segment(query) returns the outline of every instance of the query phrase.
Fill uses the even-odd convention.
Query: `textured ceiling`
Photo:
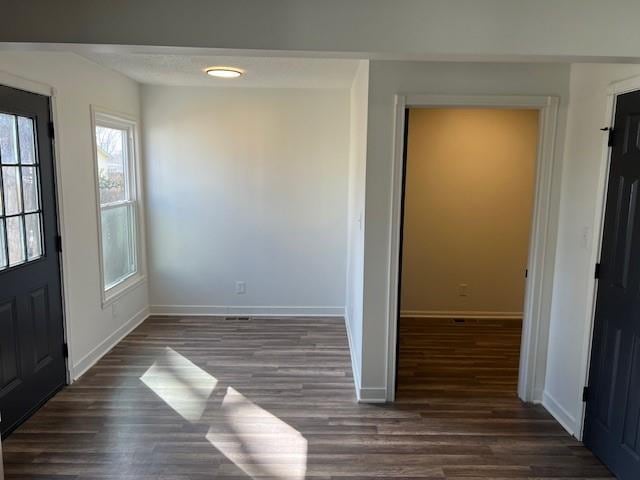
[[[204,86],[290,88],[350,88],[357,66],[357,61],[344,59],[291,58],[285,57],[204,56],[152,54],[83,52],[79,54],[94,62],[119,72],[141,83],[158,85],[179,86]],[[232,80],[213,78],[202,71],[209,66],[230,66],[243,69],[246,73],[241,78]]]

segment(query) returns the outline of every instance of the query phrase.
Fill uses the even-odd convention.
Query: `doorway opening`
[[[518,391],[521,342],[536,182],[536,170],[540,133],[540,113],[538,109],[418,107],[406,109],[401,241],[400,245],[397,385],[397,398],[405,399],[438,396],[515,396]]]

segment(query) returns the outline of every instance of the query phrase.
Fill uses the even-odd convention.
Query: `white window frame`
[[[144,249],[144,240],[141,171],[138,138],[138,123],[136,119],[127,115],[102,109],[91,105],[91,133],[94,163],[94,179],[96,199],[97,227],[99,254],[99,268],[101,291],[102,307],[105,308],[134,289],[146,280],[146,253]],[[109,127],[127,131],[127,159],[128,177],[127,186],[130,196],[129,200],[115,203],[108,208],[116,206],[131,205],[134,218],[132,228],[132,233],[134,237],[134,258],[135,268],[133,272],[114,285],[107,288],[104,277],[104,253],[102,241],[102,213],[103,207],[100,200],[99,169],[96,133],[96,126]]]

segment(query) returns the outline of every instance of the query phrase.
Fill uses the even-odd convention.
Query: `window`
[[[94,110],[93,114],[94,124],[96,178],[100,220],[99,225],[103,295],[103,302],[109,302],[137,284],[142,278],[142,269],[140,259],[139,216],[136,147],[135,146],[136,124],[131,120]]]
[[[0,113],[0,271],[34,261],[44,255],[44,246],[42,236],[42,215],[40,195],[39,174],[40,169],[35,138],[35,126],[32,118],[15,115]]]

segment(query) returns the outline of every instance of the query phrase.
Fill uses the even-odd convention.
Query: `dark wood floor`
[[[363,479],[382,478],[470,480],[487,479],[609,479],[608,473],[588,451],[565,433],[540,407],[525,406],[501,387],[514,386],[508,375],[489,373],[475,376],[474,394],[462,391],[464,370],[436,370],[424,376],[403,360],[403,379],[411,379],[415,387],[402,386],[400,400],[393,405],[363,405],[355,403],[347,342],[342,319],[208,319],[150,318],[78,381],[58,394],[7,440],[4,446],[7,479],[143,479],[176,480],[233,479]],[[432,346],[444,366],[452,347]],[[415,337],[403,346],[418,348]]]
[[[458,320],[444,319],[402,318],[400,322],[399,392],[399,398],[414,398],[440,396],[452,397],[456,396],[467,397],[489,396],[494,397],[515,397],[517,390],[522,324],[521,320],[475,319]]]

